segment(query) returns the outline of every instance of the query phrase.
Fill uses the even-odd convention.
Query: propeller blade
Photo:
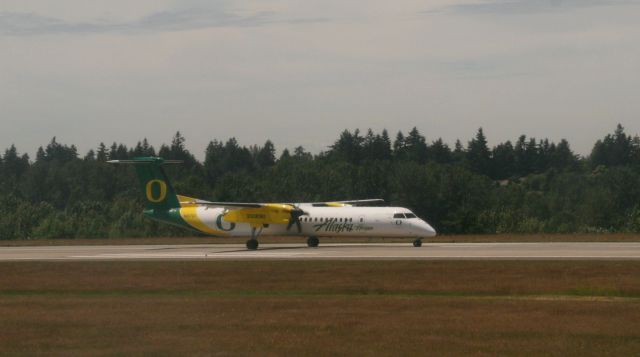
[[[295,223],[297,227],[298,233],[301,233],[302,229],[300,221],[300,217],[303,215],[307,215],[308,213],[299,208],[295,206],[294,205],[294,209],[290,211],[290,218],[287,226],[287,230],[288,232],[293,225]]]

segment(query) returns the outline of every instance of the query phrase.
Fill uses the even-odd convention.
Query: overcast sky
[[[350,1],[240,0],[216,1],[194,0],[58,0],[54,1],[0,0],[0,149],[15,143],[20,151],[32,153],[56,135],[59,142],[78,145],[82,155],[102,141],[132,144],[146,136],[156,147],[169,140],[178,129],[186,136],[188,148],[200,159],[209,140],[235,137],[246,146],[272,139],[279,150],[300,145],[315,153],[327,148],[343,129],[389,129],[394,137],[398,128],[406,132],[415,126],[431,141],[441,137],[452,145],[457,137],[466,142],[482,126],[492,145],[523,134],[556,141],[566,137],[578,153],[587,154],[595,140],[614,130],[616,123],[622,123],[630,134],[640,133],[640,0],[514,0]]]

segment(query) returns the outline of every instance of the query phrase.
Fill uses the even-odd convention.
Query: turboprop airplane
[[[410,237],[415,239],[413,245],[419,248],[422,244],[422,238],[436,235],[435,229],[406,208],[362,206],[384,201],[379,199],[305,203],[258,203],[212,202],[176,194],[164,170],[162,165],[182,163],[180,161],[168,160],[158,157],[142,157],[129,160],[112,160],[107,162],[115,164],[131,164],[135,167],[145,199],[144,214],[152,219],[182,227],[189,228],[211,236],[248,236],[252,237],[246,243],[247,249],[254,250],[260,246],[257,239],[260,235],[267,236],[307,236],[307,246],[316,248],[319,244],[319,237]]]

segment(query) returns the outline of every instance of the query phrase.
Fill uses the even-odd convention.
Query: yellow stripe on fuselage
[[[192,227],[201,232],[212,235],[227,235],[229,233],[218,230],[212,228],[203,223],[197,213],[198,206],[193,206],[183,206],[180,210],[180,214],[184,221],[188,223]]]

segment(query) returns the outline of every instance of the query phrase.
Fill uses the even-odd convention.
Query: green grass
[[[640,354],[640,262],[571,261],[387,261],[381,262],[317,261],[183,262],[24,262],[0,263],[0,354],[5,355],[298,355],[454,355],[491,356],[495,355],[630,356]]]

